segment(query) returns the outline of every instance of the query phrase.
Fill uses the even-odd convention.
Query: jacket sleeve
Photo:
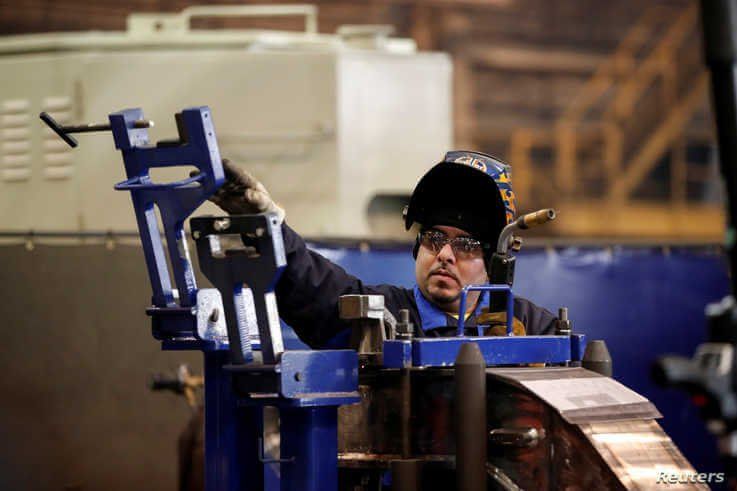
[[[389,285],[365,286],[362,281],[321,255],[308,249],[304,240],[284,222],[282,229],[287,265],[275,289],[281,318],[293,328],[302,341],[314,348],[321,347],[343,330],[349,327],[348,323],[340,320],[338,306],[339,296],[349,294],[380,294],[385,296],[385,304],[392,310],[391,306],[396,298],[404,296],[403,289]]]
[[[546,309],[536,305],[527,299],[519,297],[515,297],[515,317],[519,319],[525,326],[527,335],[550,335],[555,334],[555,325],[556,317]]]

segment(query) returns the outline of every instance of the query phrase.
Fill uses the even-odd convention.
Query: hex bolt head
[[[213,227],[215,230],[220,232],[226,230],[230,227],[231,223],[231,222],[229,218],[222,218],[217,220],[213,223]]]

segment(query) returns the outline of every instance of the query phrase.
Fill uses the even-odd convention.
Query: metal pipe
[[[474,343],[464,343],[461,347],[455,363],[456,474],[457,491],[483,491],[487,489],[486,478],[487,446],[486,402],[486,365],[478,345]]]
[[[497,252],[501,254],[506,254],[509,247],[511,237],[516,230],[525,230],[535,226],[543,224],[556,218],[556,212],[553,208],[548,208],[526,214],[518,218],[513,222],[504,227],[499,237],[497,245]]]
[[[706,63],[711,73],[712,108],[715,114],[719,152],[720,168],[727,193],[727,217],[726,246],[730,263],[732,293],[737,292],[737,164],[737,89],[737,0],[701,0],[702,28]]]

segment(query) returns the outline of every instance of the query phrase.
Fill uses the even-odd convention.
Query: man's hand
[[[277,213],[279,223],[283,222],[286,212],[274,202],[265,187],[255,178],[246,171],[237,167],[227,159],[222,160],[226,181],[209,200],[229,214],[235,215],[242,214],[252,214],[268,212]]]
[[[489,312],[488,308],[484,307],[476,319],[477,325],[488,325],[484,333],[485,336],[506,336],[506,328],[507,312]],[[526,336],[526,329],[523,323],[515,317],[513,317],[513,332],[514,336]]]

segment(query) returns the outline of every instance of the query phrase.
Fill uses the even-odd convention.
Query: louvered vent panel
[[[31,175],[30,158],[31,148],[29,123],[30,125],[30,102],[25,99],[4,100],[0,106],[0,180],[7,182],[17,182],[30,180]]]
[[[43,175],[44,179],[51,180],[62,180],[71,178],[74,171],[72,149],[65,143],[49,128],[45,128],[43,135],[43,144],[42,142],[44,164]],[[68,125],[71,121],[72,113],[71,98],[64,96],[59,96],[55,97],[48,97],[43,100],[42,105],[43,111],[47,112],[61,125]]]

